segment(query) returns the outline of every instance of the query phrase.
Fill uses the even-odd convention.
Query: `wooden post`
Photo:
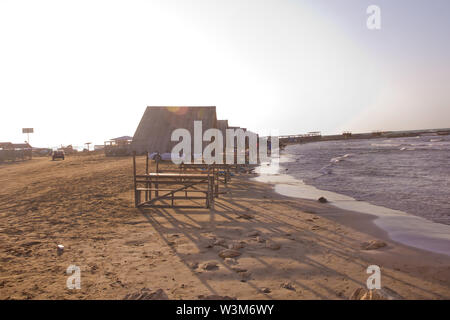
[[[149,172],[149,162],[148,151],[146,154],[146,175],[148,176]],[[145,201],[148,201],[149,199],[149,183],[147,182],[146,184],[146,188],[147,190],[145,192]],[[148,177],[146,178],[146,182],[147,180],[148,182]]]
[[[214,189],[215,197],[218,198],[219,196],[219,171],[214,165],[213,167],[213,173]]]
[[[159,178],[157,175],[155,178],[155,190],[156,188],[155,193],[155,197],[158,197],[159,196],[159,192],[158,190],[159,186],[158,182]]]
[[[213,176],[209,178],[210,191],[210,198],[209,207],[210,209],[214,209],[214,176]]]
[[[133,155],[133,172],[134,184],[135,202],[135,207],[138,207],[139,202],[138,197],[137,185],[136,178],[136,153],[134,150]]]

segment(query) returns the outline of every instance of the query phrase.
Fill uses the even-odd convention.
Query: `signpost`
[[[32,133],[34,133],[34,129],[32,128],[23,128],[22,131],[22,133],[27,134],[27,143],[30,144],[29,134]]]

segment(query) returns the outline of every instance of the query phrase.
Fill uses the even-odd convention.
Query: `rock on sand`
[[[274,250],[279,250],[281,247],[281,245],[275,242],[270,240],[266,240],[265,247]]]
[[[213,261],[209,261],[211,262],[207,262],[202,265],[202,269],[205,270],[209,271],[218,269],[219,268],[217,262]]]
[[[386,246],[388,245],[384,242],[379,240],[372,240],[368,242],[364,242],[361,246],[362,249],[365,250],[373,250],[381,248]]]
[[[139,291],[134,293],[130,293],[126,295],[125,294],[124,300],[168,300],[168,297],[165,292],[161,289],[159,289],[155,291],[151,291],[151,290],[147,288],[143,288]]]
[[[226,249],[219,252],[219,256],[224,259],[227,258],[233,258],[241,255],[242,254],[238,251],[234,249]]]

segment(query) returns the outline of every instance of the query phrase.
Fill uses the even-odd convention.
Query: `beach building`
[[[210,106],[201,107],[191,106],[171,107],[161,106],[149,106],[146,109],[133,137],[130,149],[138,154],[158,152],[162,154],[171,152],[173,147],[179,142],[170,140],[173,131],[181,128],[186,129],[191,133],[192,153],[194,142],[194,121],[202,121],[202,131],[204,132],[211,128],[217,128],[218,123],[216,113],[216,106]],[[203,142],[203,149],[206,145],[210,142]]]

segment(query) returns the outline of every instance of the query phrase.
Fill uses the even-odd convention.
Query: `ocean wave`
[[[293,176],[308,182],[318,188],[344,194],[348,196],[375,204],[421,216],[433,221],[450,224],[450,216],[448,195],[450,191],[448,180],[450,169],[447,164],[450,150],[450,136],[443,137],[417,137],[392,139],[388,141],[378,140],[329,141],[293,146],[288,149],[305,156],[297,157],[298,161],[289,165],[289,173]],[[443,139],[443,141],[429,141]]]
[[[371,146],[376,147],[398,147],[402,144],[397,144],[387,143],[383,144],[377,143],[372,143]]]
[[[337,163],[344,160],[345,159],[353,155],[354,154],[349,153],[347,154],[346,154],[342,156],[334,157],[331,159],[330,158],[330,162],[335,163]]]
[[[329,165],[322,167],[319,171],[319,173],[326,175],[331,174],[332,172],[331,166]]]

